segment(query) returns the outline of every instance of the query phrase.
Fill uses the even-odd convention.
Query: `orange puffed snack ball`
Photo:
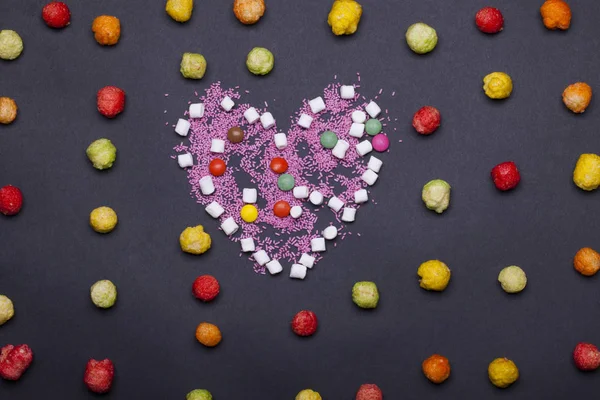
[[[571,19],[571,10],[568,4],[562,0],[546,0],[544,4],[541,6],[540,11],[545,27],[552,30],[558,29],[565,30],[569,28]]]
[[[580,273],[585,276],[591,276],[596,274],[600,269],[600,254],[594,250],[586,247],[587,248],[581,248],[576,254],[574,258],[574,268]]]
[[[576,113],[583,113],[590,103],[592,96],[592,88],[586,83],[582,82],[578,82],[568,86],[563,92],[562,97],[563,101],[567,108]]]
[[[214,347],[218,345],[222,340],[222,336],[221,332],[217,326],[213,324],[205,322],[201,322],[198,326],[195,334],[196,338],[199,342],[205,346],[210,347]]]
[[[422,364],[422,369],[425,376],[432,382],[438,384],[443,383],[450,375],[451,368],[450,367],[449,361],[446,357],[436,354],[434,354],[425,360]]]
[[[92,25],[92,31],[94,32],[94,36],[97,42],[102,45],[114,45],[118,43],[120,36],[121,31],[119,19],[113,16],[102,15],[95,18]]]
[[[233,10],[235,15],[238,20],[244,24],[248,25],[255,24],[264,14],[266,6],[264,0],[234,0]]]

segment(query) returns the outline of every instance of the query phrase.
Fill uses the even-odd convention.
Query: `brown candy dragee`
[[[235,127],[230,128],[227,133],[227,137],[230,142],[233,143],[237,143],[241,142],[244,138],[244,131],[239,127],[235,126]]]

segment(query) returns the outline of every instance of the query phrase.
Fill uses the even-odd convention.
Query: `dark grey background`
[[[314,0],[267,0],[267,13],[255,27],[242,26],[232,14],[230,1],[198,0],[191,20],[181,26],[164,13],[164,1],[118,0],[71,2],[72,26],[58,31],[47,28],[39,17],[44,1],[0,1],[0,28],[18,30],[26,46],[19,60],[0,63],[0,95],[14,97],[20,108],[17,122],[0,128],[0,186],[11,183],[23,189],[26,204],[18,217],[0,219],[0,290],[16,304],[16,317],[0,329],[0,344],[28,343],[35,351],[35,362],[19,383],[0,382],[1,399],[92,399],[81,380],[87,359],[109,357],[116,363],[116,382],[107,399],[181,399],[193,388],[208,388],[216,399],[292,399],[303,387],[318,390],[325,399],[351,399],[362,382],[377,382],[387,399],[460,398],[563,399],[596,394],[600,375],[579,373],[572,364],[571,351],[578,341],[600,342],[598,278],[582,278],[572,269],[572,257],[581,246],[598,247],[598,193],[585,194],[571,183],[572,169],[580,152],[600,152],[600,112],[596,99],[584,115],[573,115],[560,102],[564,86],[581,80],[598,89],[600,2],[573,1],[573,24],[567,33],[546,31],[537,10],[543,1],[496,1],[506,19],[504,32],[490,37],[474,27],[473,14],[488,1],[363,1],[364,13],[357,35],[335,38],[325,22],[332,1]],[[189,194],[186,176],[169,156],[179,139],[164,122],[175,123],[193,96],[214,81],[252,91],[246,99],[259,105],[266,99],[280,122],[299,107],[301,99],[314,96],[337,74],[341,80],[352,80],[358,70],[362,75],[362,93],[372,97],[380,88],[398,93],[384,105],[399,118],[380,181],[373,190],[379,205],[363,207],[353,229],[363,237],[352,236],[325,257],[304,281],[257,275]],[[446,261],[454,273],[448,289],[439,295],[418,288],[416,268],[431,257]],[[421,20],[437,28],[439,46],[428,56],[412,55],[403,38],[407,26]],[[441,177],[453,185],[451,208],[440,216],[425,209],[419,197],[423,183]],[[95,109],[95,92],[104,85],[119,85],[129,94],[125,113],[114,120],[106,120]],[[204,223],[213,238],[213,249],[199,258],[180,252],[177,236],[186,226]],[[109,137],[119,149],[118,161],[109,172],[96,172],[85,158],[85,147],[98,137]],[[94,17],[101,14],[118,15],[123,27],[120,44],[107,49],[97,45],[89,28]],[[519,382],[503,392],[487,380],[487,363],[502,355],[514,360],[522,373]],[[514,79],[514,92],[508,101],[490,102],[481,91],[482,77],[492,71],[507,71]],[[496,191],[489,177],[490,168],[505,160],[515,160],[523,174],[520,186],[509,194]],[[431,137],[421,138],[410,127],[413,112],[426,103],[441,109],[443,127]],[[276,56],[276,69],[266,78],[251,77],[243,64],[247,53],[253,46],[268,46]],[[349,291],[356,280],[375,280],[382,293],[377,310],[364,313],[352,304]],[[420,372],[421,361],[436,351],[450,358],[453,376],[440,387],[430,384]],[[507,296],[495,281],[500,268],[513,263],[524,268],[530,281],[524,293]],[[115,281],[120,295],[115,309],[100,311],[89,301],[89,286],[103,277]],[[222,282],[222,295],[211,305],[195,301],[189,291],[194,277],[212,273]],[[110,205],[119,213],[119,227],[110,235],[96,235],[88,225],[88,212],[100,205]],[[178,72],[180,57],[184,51],[202,52],[209,62],[208,72],[202,81],[185,81]],[[296,337],[288,327],[292,315],[302,309],[314,309],[320,320],[319,332],[307,341]],[[219,324],[225,339],[216,349],[204,349],[194,338],[195,325],[204,320]]]

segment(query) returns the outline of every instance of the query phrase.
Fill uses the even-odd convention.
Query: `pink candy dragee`
[[[229,237],[236,243],[242,238],[253,237],[257,250],[265,250],[272,260],[278,260],[282,263],[296,263],[304,252],[314,255],[317,261],[323,257],[323,253],[312,254],[310,240],[321,235],[316,223],[321,216],[333,221],[339,232],[337,240],[343,240],[350,232],[350,227],[341,221],[341,213],[335,213],[326,205],[327,199],[335,195],[348,206],[359,209],[360,205],[354,203],[354,192],[367,187],[360,177],[366,169],[368,157],[361,157],[354,147],[368,136],[358,139],[347,135],[352,124],[351,113],[356,110],[363,110],[369,101],[357,93],[353,99],[347,100],[341,99],[339,95],[340,83],[333,83],[325,88],[322,96],[327,109],[319,114],[312,114],[306,98],[296,113],[289,118],[289,130],[284,131],[276,126],[266,131],[259,122],[249,125],[242,114],[252,105],[240,102],[239,87],[224,90],[217,81],[209,87],[199,99],[205,106],[204,117],[197,119],[190,119],[189,144],[181,143],[173,148],[178,154],[189,152],[193,155],[194,165],[187,170],[192,195],[197,202],[205,206],[216,200],[225,210],[219,221],[232,217],[240,227],[237,233]],[[278,175],[269,169],[270,160],[276,157],[283,157],[288,163],[288,173],[294,177],[296,186],[307,185],[310,191],[318,190],[326,197],[325,205],[317,207],[304,200],[295,199],[291,191],[283,192],[277,188]],[[243,206],[242,187],[254,187],[258,189],[258,218],[255,223],[245,223],[238,214]],[[225,161],[228,170],[221,176],[212,178],[217,191],[207,197],[200,192],[199,179],[209,174],[208,167],[211,160],[218,157]],[[339,160],[320,144],[320,134],[329,129],[351,144],[343,160]],[[285,200],[292,206],[301,206],[304,213],[297,219],[289,217],[279,218],[272,213],[273,205],[280,200]],[[234,126],[240,126],[245,132],[244,140],[236,145],[227,141],[227,130]],[[281,151],[274,146],[273,135],[278,132],[286,132],[288,146]],[[225,154],[210,154],[211,139],[225,139]],[[304,113],[314,118],[309,130],[297,125],[298,117]],[[219,104],[226,95],[237,103],[230,112],[225,112]],[[252,185],[237,183],[236,178],[245,173]],[[280,124],[285,125],[283,116],[273,114]],[[254,271],[264,273],[265,268],[254,264]],[[268,102],[263,109],[255,107],[260,115],[268,110]],[[379,120],[387,119],[382,114]]]

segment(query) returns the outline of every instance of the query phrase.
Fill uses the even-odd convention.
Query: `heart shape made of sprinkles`
[[[221,229],[232,241],[241,243],[241,255],[246,254],[254,263],[254,272],[278,274],[286,264],[291,265],[289,277],[303,279],[307,273],[322,257],[327,248],[336,247],[338,241],[352,233],[348,227],[355,219],[359,208],[370,200],[369,188],[377,181],[383,161],[372,152],[388,152],[389,140],[384,132],[392,120],[377,104],[382,90],[370,101],[356,92],[360,87],[360,75],[354,85],[329,84],[321,95],[303,102],[301,107],[290,119],[290,127],[285,134],[279,130],[266,102],[264,108],[256,108],[241,102],[239,88],[222,89],[220,82],[213,83],[197,101],[191,102],[185,118],[179,119],[174,131],[190,140],[174,147],[179,165],[186,169],[192,195],[212,217],[220,220]],[[246,179],[242,185],[237,181]]]

